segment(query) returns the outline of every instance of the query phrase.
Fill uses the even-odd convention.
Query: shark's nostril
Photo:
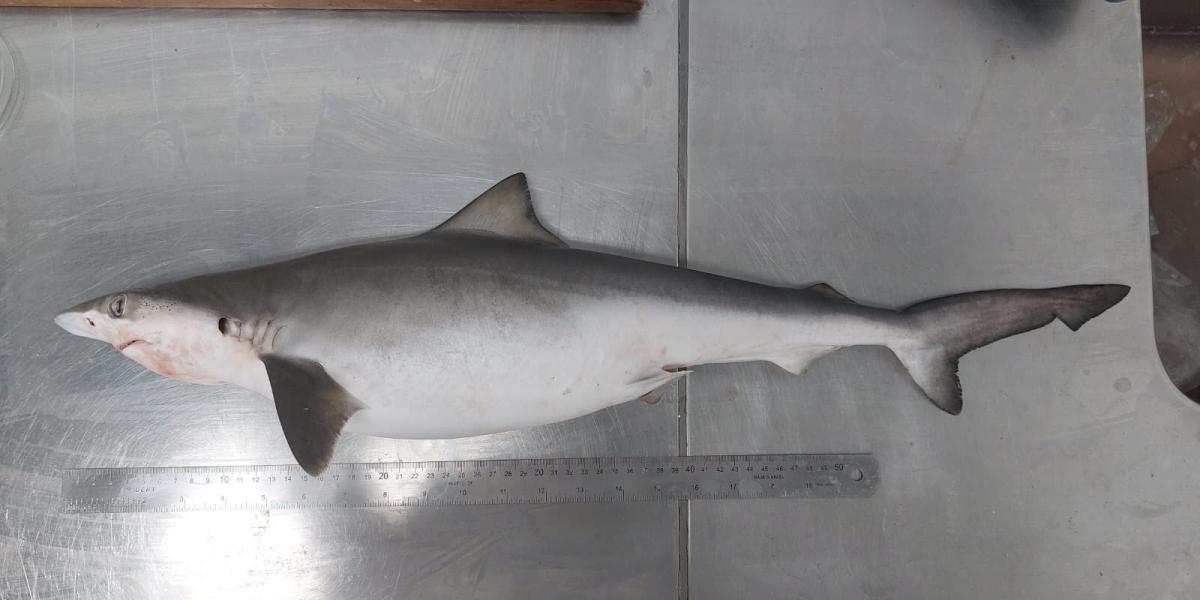
[[[95,325],[94,321],[90,318],[86,318],[87,321],[90,326],[95,327]]]

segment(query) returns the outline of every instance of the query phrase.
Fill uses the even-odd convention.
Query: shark
[[[124,290],[80,303],[57,314],[55,323],[71,334],[104,342],[154,373],[196,384],[233,384],[273,400],[284,439],[300,467],[314,475],[326,470],[342,432],[406,439],[457,438],[525,428],[576,418],[633,399],[654,402],[668,385],[704,364],[767,361],[798,375],[823,355],[851,346],[882,346],[892,351],[923,395],[944,412],[957,415],[964,407],[957,365],[963,355],[986,344],[1059,321],[1074,331],[1124,298],[1130,287],[1114,284],[980,291],[935,298],[896,310],[860,304],[822,283],[801,288],[778,287],[569,246],[538,220],[524,173],[498,182],[437,227],[412,237],[352,245],[257,267],[203,275],[161,285]]]

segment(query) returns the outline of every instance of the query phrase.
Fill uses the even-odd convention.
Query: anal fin
[[[800,375],[817,359],[840,348],[840,346],[807,346],[776,357],[770,357],[766,359],[795,375]]]
[[[941,348],[919,348],[911,349],[892,350],[907,370],[910,376],[927,398],[944,411],[952,415],[961,413],[963,406],[961,383],[958,374],[958,357]]]
[[[309,474],[316,475],[325,470],[332,458],[334,448],[346,421],[363,406],[329,375],[318,362],[273,354],[260,357],[267,371],[277,412],[287,443],[299,465]]]

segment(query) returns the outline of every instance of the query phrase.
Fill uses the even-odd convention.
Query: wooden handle
[[[432,11],[534,12],[555,13],[634,13],[642,8],[645,0],[0,0],[0,7],[68,7],[113,8],[284,9],[359,10]]]

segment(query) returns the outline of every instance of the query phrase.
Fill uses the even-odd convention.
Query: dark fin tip
[[[1076,331],[1093,318],[1101,314],[1125,298],[1131,290],[1130,286],[1119,284],[1103,284],[1074,286],[1061,289],[1067,295],[1065,306],[1055,311],[1055,315],[1072,331]]]
[[[958,372],[958,363],[957,359],[952,359],[946,367],[948,373],[948,377],[952,382],[952,387],[941,394],[941,398],[934,400],[935,405],[948,414],[956,416],[962,413],[963,407],[963,397],[961,381]]]

